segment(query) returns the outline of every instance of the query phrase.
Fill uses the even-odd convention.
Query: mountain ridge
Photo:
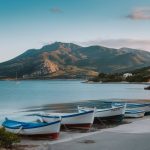
[[[150,52],[135,49],[125,48],[118,49],[105,47],[96,45],[85,47],[80,46],[73,43],[68,43],[57,42],[47,45],[46,45],[39,49],[30,49],[26,51],[22,54],[6,62],[0,63],[0,76],[6,78],[13,78],[16,76],[16,72],[21,79],[22,77],[29,78],[46,77],[51,78],[82,78],[88,76],[96,76],[100,72],[109,73],[129,71],[148,66],[150,66]]]

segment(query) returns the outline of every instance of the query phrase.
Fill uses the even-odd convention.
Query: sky
[[[56,41],[67,42],[73,42],[84,46],[93,45],[100,45],[108,47],[112,47],[116,48],[127,47],[136,48],[150,51],[150,0],[0,0],[0,62],[6,61],[22,53],[28,49],[35,48],[39,48],[46,44],[48,44]]]

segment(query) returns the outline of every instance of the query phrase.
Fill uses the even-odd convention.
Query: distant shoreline
[[[57,80],[62,81],[60,80],[64,81],[63,80],[69,81],[73,80],[74,81],[82,81],[82,83],[91,84],[145,84],[149,85],[150,83],[150,82],[123,82],[125,81],[119,82],[101,82],[87,81],[85,79],[79,78],[74,79],[76,78],[25,78],[27,79],[22,78],[18,78],[17,80],[14,78],[7,78],[5,79],[0,79],[0,81],[29,81],[34,80],[32,81],[41,80]]]
[[[7,78],[5,79],[0,79],[0,81],[21,81],[34,80],[32,81],[37,80],[61,80],[59,81],[64,80],[80,80],[84,81],[84,79],[78,78],[77,79],[71,78],[67,78],[69,79],[65,78],[64,79],[62,78],[25,78],[27,79],[22,78],[18,78],[17,80],[14,78]]]
[[[150,82],[122,82],[124,81],[120,82],[98,82],[90,81],[86,81],[82,83],[93,84],[150,84]]]

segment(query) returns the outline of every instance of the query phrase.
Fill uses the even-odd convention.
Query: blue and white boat
[[[55,116],[61,116],[62,120],[61,122],[62,126],[67,128],[82,129],[86,129],[86,130],[90,129],[92,125],[94,120],[94,116],[95,110],[93,110],[95,109],[84,112],[68,113],[48,113],[38,114],[38,116],[40,116],[43,120],[43,121],[47,122],[51,122],[51,121],[54,115]]]
[[[149,115],[150,113],[150,103],[127,103],[127,110],[140,110],[145,111],[145,115]]]
[[[101,109],[96,109],[94,117],[94,121],[97,122],[99,122],[101,120],[109,121],[120,122],[123,120],[125,112],[126,106],[125,104],[120,104],[118,105],[112,105],[112,107],[111,108]],[[85,107],[78,107],[79,112],[81,112],[89,110],[91,108]]]
[[[126,110],[125,113],[125,117],[128,118],[137,118],[144,117],[145,111],[143,110]]]
[[[2,125],[6,130],[7,131],[8,131],[15,134],[22,135],[35,136],[33,135],[43,136],[47,136],[53,139],[57,139],[59,135],[60,131],[61,119],[62,118],[58,117],[54,119],[52,119],[54,120],[48,123],[43,122],[39,122],[39,120],[34,122],[24,122],[20,121],[12,120],[6,118]]]

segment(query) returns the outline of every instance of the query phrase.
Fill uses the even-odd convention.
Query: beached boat
[[[145,111],[145,115],[149,115],[150,113],[150,103],[127,103],[127,110],[141,110]]]
[[[50,120],[55,116],[61,116],[62,119],[61,123],[63,127],[67,128],[82,129],[86,129],[86,130],[90,129],[92,125],[94,120],[94,116],[95,110],[91,110],[89,111],[84,112],[70,113],[52,113],[38,114],[38,116],[42,117],[43,121],[48,122],[52,121]]]
[[[141,110],[126,110],[125,113],[125,117],[128,118],[137,118],[144,117],[145,111]]]
[[[37,121],[39,122],[24,122],[12,120],[10,120],[6,118],[2,125],[6,130],[7,131],[8,131],[15,134],[21,135],[36,136],[34,135],[38,136],[37,135],[41,137],[44,136],[54,139],[57,139],[59,136],[61,121],[60,117],[54,119],[52,119],[54,120],[48,123],[42,122]]]
[[[124,104],[120,104],[119,106],[114,106],[113,104],[111,108],[101,109],[96,109],[94,117],[94,121],[97,122],[101,121],[99,120],[111,121],[118,122],[122,121],[122,120],[124,117],[126,105]],[[91,108],[85,107],[78,107],[78,109],[80,112],[89,110]]]

